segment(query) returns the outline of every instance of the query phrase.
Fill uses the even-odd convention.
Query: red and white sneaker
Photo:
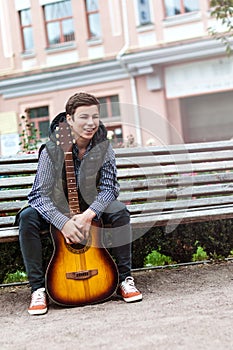
[[[41,315],[46,313],[47,311],[47,299],[45,291],[45,288],[40,288],[38,289],[32,293],[31,298],[30,307],[29,305],[28,311],[30,315]]]
[[[142,294],[135,286],[133,277],[129,276],[124,280],[124,281],[120,283],[119,288],[118,286],[117,294],[122,297],[125,302],[133,302],[142,300]]]

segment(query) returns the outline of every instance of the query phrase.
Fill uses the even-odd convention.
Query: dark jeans
[[[49,230],[49,225],[36,210],[29,206],[21,211],[19,214],[19,238],[20,246],[25,266],[32,292],[40,288],[45,286],[45,276],[42,259],[42,252],[41,231]],[[109,205],[106,212],[102,216],[103,225],[110,225],[112,229],[110,229],[112,245],[112,253],[116,260],[116,262],[119,272],[119,282],[123,281],[131,272],[131,238],[130,215],[124,204],[116,200]]]

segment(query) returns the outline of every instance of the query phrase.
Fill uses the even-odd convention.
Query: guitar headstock
[[[64,122],[59,122],[59,126],[56,129],[56,131],[57,145],[59,145],[65,153],[71,150],[72,149],[73,139],[72,135],[71,130],[67,122],[63,121]]]

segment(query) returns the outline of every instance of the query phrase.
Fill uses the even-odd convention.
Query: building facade
[[[49,123],[57,113],[62,112],[69,96],[81,90],[95,94],[101,101],[101,117],[108,129],[115,146],[168,144],[177,143],[228,139],[232,137],[233,62],[231,57],[227,57],[224,45],[210,37],[208,28],[219,24],[210,17],[209,0],[0,0],[0,155],[16,154],[20,149],[19,142],[23,125],[21,117],[25,116],[28,123],[33,124],[44,141],[47,136]]]

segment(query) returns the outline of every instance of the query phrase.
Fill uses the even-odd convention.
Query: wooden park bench
[[[118,176],[121,188],[119,200],[125,202],[131,214],[131,221],[134,228],[148,229],[153,226],[165,226],[169,230],[179,224],[233,218],[233,141],[222,141],[220,142],[212,142],[133,148],[120,148],[115,150],[116,154],[118,170]],[[18,228],[13,225],[17,211],[27,202],[27,195],[32,185],[37,166],[37,154],[27,154],[0,158],[0,242],[14,241],[18,239]]]

